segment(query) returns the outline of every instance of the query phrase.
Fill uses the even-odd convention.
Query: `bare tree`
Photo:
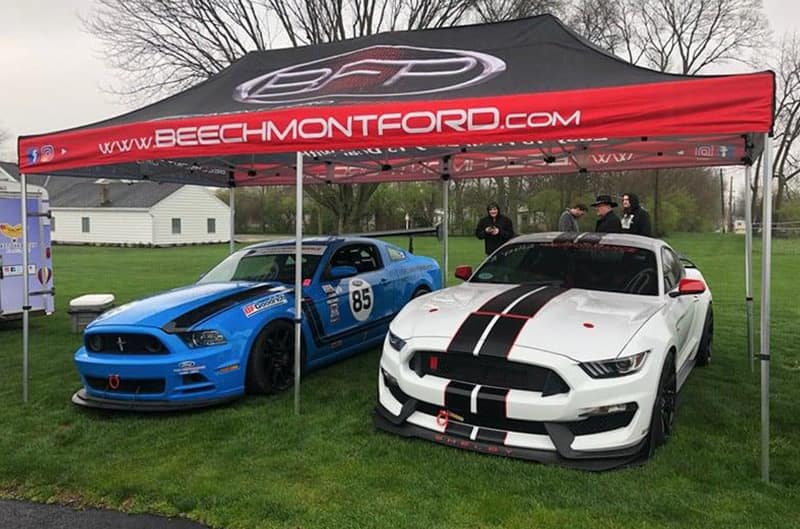
[[[775,132],[774,141],[776,145],[773,175],[778,181],[778,186],[775,202],[775,209],[780,210],[782,203],[786,196],[791,182],[800,172],[800,153],[798,147],[798,137],[800,137],[800,34],[796,32],[786,35],[781,39],[777,64],[774,69],[776,73],[776,85],[777,99],[775,115]]]
[[[605,38],[614,44],[614,51],[622,53],[629,61],[651,67],[661,71],[685,74],[695,74],[712,65],[732,61],[744,61],[746,56],[743,52],[762,48],[768,43],[769,31],[761,0],[621,0],[616,8],[616,19],[612,21],[612,36]],[[597,10],[600,15],[604,15],[608,9]]]
[[[190,2],[179,0],[98,0],[100,7],[93,16],[84,21],[87,29],[106,45],[112,66],[123,74],[127,87],[122,93],[144,100],[178,91],[214,75],[250,51],[268,49],[276,30],[294,46],[327,42],[368,35],[384,30],[444,27],[458,23],[475,0],[194,0]],[[309,189],[309,197],[338,215],[340,230],[356,231],[369,198],[377,188],[377,183],[350,187],[328,186]],[[270,27],[268,20],[273,20],[277,27]]]
[[[261,2],[246,0],[226,1],[214,0],[97,0],[98,7],[92,16],[83,20],[85,28],[103,42],[110,65],[122,75],[124,87],[118,92],[138,101],[145,101],[178,91],[208,78],[226,67],[249,51],[266,49],[269,45],[268,8]]]
[[[547,13],[558,15],[563,11],[565,2],[562,0],[478,0],[474,2],[474,9],[480,22],[495,22],[520,18]]]

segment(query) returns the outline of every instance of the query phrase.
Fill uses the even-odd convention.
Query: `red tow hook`
[[[449,414],[447,410],[441,409],[438,413],[436,420],[437,424],[441,426],[446,429],[449,421]]]
[[[108,384],[109,388],[113,390],[117,390],[119,388],[120,382],[120,376],[117,374],[110,374],[108,377]]]

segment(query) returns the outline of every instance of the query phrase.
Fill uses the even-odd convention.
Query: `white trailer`
[[[27,185],[27,206],[28,264],[27,274],[23,274],[23,232],[21,202],[21,184],[0,170],[0,320],[17,319],[22,317],[24,301],[23,278],[27,276],[29,292],[30,311],[50,315],[54,310],[53,272],[51,246],[51,223],[47,191],[42,187]]]

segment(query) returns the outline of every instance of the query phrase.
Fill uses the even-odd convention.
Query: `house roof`
[[[48,191],[51,207],[118,208],[150,208],[182,187],[182,184],[145,182],[131,182],[90,178],[80,178],[46,175],[30,174],[27,178],[28,183],[43,187]],[[20,178],[17,164],[7,162],[0,162],[0,168],[16,179]]]

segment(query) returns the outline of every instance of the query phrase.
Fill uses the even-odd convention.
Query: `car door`
[[[689,295],[673,297],[667,295],[667,318],[670,324],[675,331],[678,351],[677,358],[677,366],[682,367],[692,350],[692,344],[689,339],[691,329],[694,319],[694,314],[699,296]],[[677,255],[669,247],[662,247],[661,251],[662,267],[662,273],[665,295],[678,290],[679,281],[685,277],[685,271]]]
[[[386,280],[382,275],[383,262],[375,245],[367,243],[346,243],[333,251],[323,270],[320,281],[323,296],[315,303],[322,330],[321,342],[326,345],[329,353],[333,354],[356,347],[373,336],[372,330],[374,322],[384,316],[386,308],[385,297]],[[357,273],[352,276],[338,279],[331,276],[331,268],[342,266],[353,267]]]

